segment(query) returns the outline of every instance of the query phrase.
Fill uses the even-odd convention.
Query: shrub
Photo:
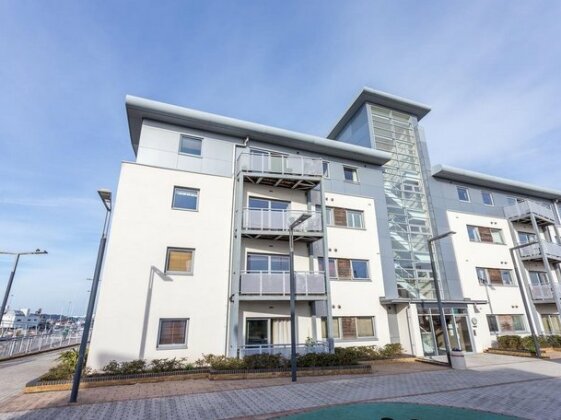
[[[76,349],[73,349],[62,352],[57,359],[58,364],[52,368],[45,374],[39,379],[47,381],[52,380],[59,380],[70,379],[73,375],[76,368],[79,353]],[[85,369],[85,362],[83,372],[88,373],[89,369]],[[87,359],[87,353],[86,356]]]
[[[520,336],[514,335],[505,335],[497,337],[498,345],[499,349],[512,350],[517,350],[522,349],[522,340]]]
[[[520,343],[521,341],[521,347],[525,350],[532,352],[536,352],[535,343],[534,345],[533,337],[531,336],[526,336],[521,338]],[[540,341],[539,345],[542,346],[542,344]]]
[[[250,355],[243,358],[247,369],[266,369],[281,368],[288,367],[290,364],[289,360],[279,354],[274,355],[264,354],[259,354],[255,355]]]
[[[561,335],[551,335],[547,337],[547,340],[550,346],[559,348],[560,346],[561,348]]]
[[[379,348],[376,346],[354,346],[342,348],[336,348],[335,353],[352,361],[363,360],[374,360],[394,358],[395,357],[402,353],[403,349],[399,343],[392,343],[390,344],[386,344],[383,348]]]
[[[192,369],[192,365],[187,363],[185,358],[177,359],[175,357],[171,359],[155,359],[151,361],[149,370],[152,372],[166,372]]]
[[[147,370],[147,364],[145,360],[140,359],[127,362],[118,362],[114,360],[110,361],[107,365],[102,368],[103,371],[108,374],[120,374],[125,375],[132,374],[145,373]]]
[[[217,370],[226,370],[245,369],[246,367],[245,361],[241,359],[219,355],[219,356],[214,355],[210,354],[206,355],[203,354],[202,358],[196,361],[195,365],[199,367],[203,367],[208,366],[212,369]]]
[[[389,343],[391,344],[386,344],[379,352],[381,358],[393,358],[402,354],[403,353],[403,349],[400,343]]]

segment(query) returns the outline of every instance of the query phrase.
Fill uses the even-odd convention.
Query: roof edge
[[[169,104],[135,96],[127,95],[125,101],[131,139],[133,150],[137,153],[140,134],[143,119],[151,119],[177,125],[199,129],[242,138],[248,137],[264,142],[303,149],[377,165],[383,165],[391,159],[391,154],[386,152],[336,141],[324,138],[228,117]]]
[[[440,164],[433,165],[431,173],[433,177],[482,186],[484,187],[497,189],[509,192],[527,195],[549,200],[561,200],[561,191],[537,186],[522,182],[462,169]]]
[[[419,121],[432,110],[428,105],[384,92],[367,87],[364,87],[355,98],[351,104],[346,110],[330,132],[326,137],[332,139],[336,138],[347,124],[354,116],[361,106],[367,103],[371,103],[383,106],[402,112],[416,116]]]

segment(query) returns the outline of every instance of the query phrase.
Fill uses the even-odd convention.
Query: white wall
[[[152,167],[129,163],[123,163],[114,208],[111,228],[88,361],[90,367],[98,369],[113,359],[122,361],[143,358],[148,359],[172,357],[186,357],[192,361],[200,357],[201,353],[223,353],[225,348],[227,299],[229,278],[229,253],[231,224],[233,180],[229,178]],[[187,349],[157,350],[157,337],[160,318],[190,318]],[[164,273],[167,247],[195,248],[194,274],[164,276],[153,274],[152,267]],[[198,212],[175,210],[171,208],[174,185],[200,189]],[[146,350],[141,353],[142,345]]]
[[[447,211],[448,222],[451,230],[457,233],[445,241],[451,241],[456,258],[463,295],[473,300],[487,301],[486,286],[479,284],[476,272],[476,267],[504,269],[512,270],[511,275],[516,283],[513,263],[508,249],[515,245],[506,219],[481,216],[459,212]],[[471,318],[477,318],[477,326],[473,328],[475,332],[474,341],[476,351],[480,352],[491,346],[496,337],[489,332],[486,314],[525,314],[522,298],[518,287],[515,282],[515,286],[501,286],[491,285],[487,287],[490,304],[468,305],[468,312]],[[467,232],[467,225],[479,226],[502,229],[505,245],[498,244],[471,242]],[[447,246],[444,242],[443,246]]]

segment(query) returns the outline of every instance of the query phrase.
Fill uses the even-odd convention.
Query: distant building
[[[20,310],[8,310],[4,315],[2,319],[1,328],[6,329],[18,330],[19,329],[37,329],[38,326],[41,320],[41,315],[37,314],[31,314],[29,309],[25,308]]]

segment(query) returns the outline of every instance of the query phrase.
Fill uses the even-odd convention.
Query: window
[[[515,205],[519,202],[518,201],[517,198],[513,197],[506,197],[507,203],[508,206]]]
[[[347,227],[352,228],[359,228],[359,229],[364,227],[363,222],[363,212],[361,211],[347,210],[346,213],[346,223]]]
[[[482,199],[484,204],[488,206],[494,206],[494,202],[493,197],[491,193],[486,191],[482,191],[481,193],[482,195]]]
[[[323,175],[324,178],[329,178],[329,175],[330,165],[328,161],[322,161]]]
[[[545,272],[531,271],[529,271],[530,283],[534,286],[544,285],[549,283],[547,276]]]
[[[344,173],[344,177],[345,181],[353,182],[356,183],[358,182],[358,178],[357,169],[355,168],[347,167],[343,167]]]
[[[487,315],[487,318],[490,332],[495,333],[505,334],[516,333],[522,333],[526,332],[526,327],[524,319],[524,315]]]
[[[522,232],[518,232],[518,239],[520,244],[527,244],[525,243],[535,242],[537,239],[536,235],[533,233]]]
[[[333,325],[333,337],[338,339],[355,340],[358,338],[376,338],[375,321],[375,317],[369,316],[364,317],[332,317]],[[327,338],[327,318],[323,317],[321,320],[321,324],[322,338]]]
[[[326,220],[326,224],[329,226],[336,226],[360,229],[364,228],[364,222],[363,211],[355,210],[351,210],[342,208],[334,207],[327,207],[326,210],[327,215]],[[318,212],[322,209],[318,206]]]
[[[542,314],[541,317],[544,328],[545,333],[548,334],[561,335],[561,323],[558,315],[554,314]]]
[[[202,139],[188,136],[182,135],[180,139],[180,154],[187,154],[197,156],[201,156],[202,143]]]
[[[470,199],[469,192],[468,188],[464,187],[457,186],[457,190],[458,198],[460,201],[466,202],[470,202]]]
[[[470,241],[475,242],[479,242],[501,244],[505,244],[501,229],[492,228],[476,226],[472,226],[468,225],[467,228]]]
[[[513,282],[511,270],[498,269],[492,268],[488,268],[476,267],[476,271],[479,282],[482,284],[504,286],[502,285],[511,286],[514,284]]]
[[[369,279],[368,261],[364,260],[335,258],[329,258],[329,277],[333,279],[350,280]],[[318,265],[320,271],[325,271],[324,261],[323,257],[318,257]]]
[[[252,272],[288,272],[290,269],[290,260],[288,255],[283,255],[248,253],[247,256],[247,261],[246,270]]]
[[[186,347],[187,343],[187,335],[188,319],[160,319],[158,341],[158,347]]]
[[[290,202],[284,201],[272,200],[261,198],[250,197],[248,202],[249,208],[254,209],[280,210],[279,211],[288,209],[290,205]]]
[[[192,189],[180,187],[174,187],[174,192],[173,197],[172,208],[176,209],[191,210],[198,210],[198,199],[199,191],[195,189]]]
[[[193,274],[193,258],[194,250],[190,249],[168,248],[167,252],[166,267],[166,272],[170,273],[185,274]]]

